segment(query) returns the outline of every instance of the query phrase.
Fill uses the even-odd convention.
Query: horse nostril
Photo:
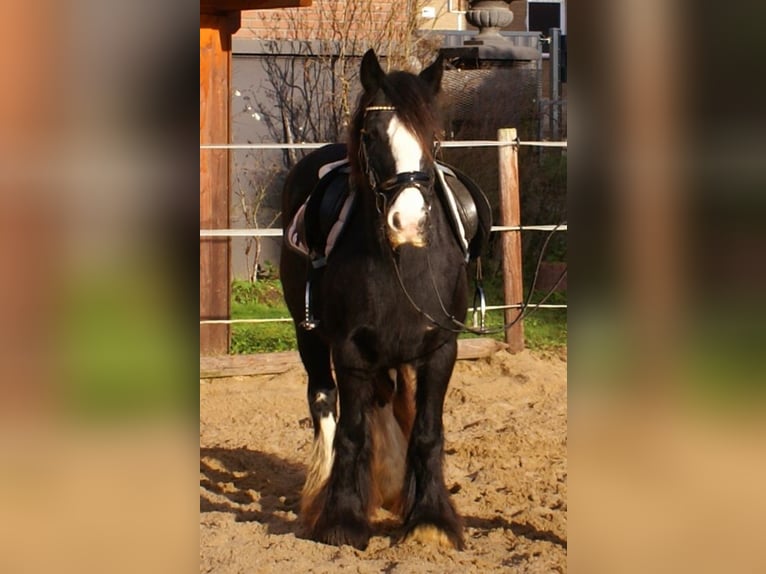
[[[401,231],[403,228],[401,221],[401,218],[399,212],[397,212],[393,214],[392,221],[393,225],[396,229]]]

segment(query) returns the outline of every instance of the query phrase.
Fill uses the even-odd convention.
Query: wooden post
[[[241,10],[267,9],[311,6],[311,0],[200,0],[200,144],[220,144],[229,142],[230,113],[231,37],[241,26]],[[230,315],[230,238],[200,238],[200,320],[228,319]],[[228,150],[200,150],[200,229],[227,229],[229,225],[230,154]],[[200,324],[200,355],[228,354],[231,328],[226,324]]]
[[[200,27],[200,144],[225,143],[229,142],[229,84],[231,55],[229,50],[232,24],[231,15],[224,14],[201,14]],[[230,311],[229,294],[230,272],[230,238],[200,238],[200,319],[228,319]],[[229,150],[200,150],[200,229],[225,229],[229,227]],[[230,329],[228,324],[200,324],[200,353],[207,355],[228,353]]]
[[[501,226],[517,226],[521,225],[520,206],[518,160],[518,145],[508,145],[498,147],[499,167],[499,198]],[[504,305],[514,305],[523,303],[523,293],[521,249],[521,231],[502,231],[502,236]],[[506,333],[506,342],[511,353],[516,353],[524,350],[524,340],[523,323],[519,319]],[[517,132],[515,128],[498,129],[498,141],[503,142],[517,142]],[[521,308],[505,309],[504,315],[506,324],[513,321],[521,314]]]

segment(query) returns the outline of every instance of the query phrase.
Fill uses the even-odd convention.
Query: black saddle
[[[349,181],[350,166],[346,163],[335,167],[322,177],[290,225],[289,242],[293,248],[310,257],[315,267],[322,266],[341,235],[346,223],[353,213],[356,195],[351,192]],[[466,260],[472,260],[479,257],[488,240],[492,224],[492,213],[490,204],[484,193],[474,181],[459,169],[437,161],[436,192],[443,203],[454,233],[465,254]]]
[[[353,208],[354,198],[350,192],[349,177],[350,169],[347,163],[330,171],[320,179],[307,201],[304,217],[305,235],[306,243],[313,258],[327,256],[345,227],[346,218],[340,218],[345,206],[349,216]]]

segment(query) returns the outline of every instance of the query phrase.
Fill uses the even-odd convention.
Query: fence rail
[[[480,147],[493,147],[526,146],[560,148],[568,148],[567,141],[520,141],[504,142],[493,140],[462,140],[460,141],[443,141],[439,143],[440,147],[445,148]],[[200,144],[200,150],[271,150],[294,149],[317,149],[329,144],[327,143],[260,143],[256,144]]]
[[[567,141],[520,141],[514,137],[511,141],[485,140],[445,141],[440,143],[441,148],[480,147],[488,147],[505,148],[523,146],[529,146],[568,149]],[[271,150],[300,149],[309,150],[323,147],[327,143],[260,143],[256,144],[200,144],[200,150]],[[283,232],[282,228],[270,228],[258,229],[246,228],[244,229],[200,229],[200,238],[251,237],[281,237]],[[551,232],[568,231],[566,223],[557,225],[498,225],[491,228],[491,232],[502,232],[543,231]],[[289,317],[262,319],[212,319],[200,320],[200,325],[229,324],[255,324],[285,322],[292,322]],[[513,309],[522,310],[524,304],[506,304],[508,305],[486,306],[487,311],[508,311]],[[536,307],[551,309],[567,309],[567,304],[532,304]],[[472,313],[479,310],[470,306],[467,312]]]
[[[200,229],[200,237],[281,237],[283,232],[282,228],[239,228],[235,229]],[[559,225],[541,225],[519,226],[491,226],[491,232],[514,231],[567,231],[567,224]]]
[[[283,317],[278,318],[244,319],[228,319],[200,320],[199,324],[254,324],[265,323],[292,322],[293,318]],[[497,311],[511,309],[522,309],[524,306],[520,304],[512,305],[485,306],[484,311]],[[567,304],[531,304],[531,306],[542,309],[567,309]],[[467,307],[467,315],[481,310],[479,307]]]

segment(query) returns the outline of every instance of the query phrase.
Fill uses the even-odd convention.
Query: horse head
[[[434,163],[434,148],[440,126],[436,111],[443,70],[442,56],[418,75],[400,71],[387,74],[383,71],[373,49],[364,54],[359,74],[363,90],[351,127],[350,152],[358,185],[363,187],[370,193],[391,247],[395,249],[404,244],[420,247],[427,245],[429,213],[433,199]]]

